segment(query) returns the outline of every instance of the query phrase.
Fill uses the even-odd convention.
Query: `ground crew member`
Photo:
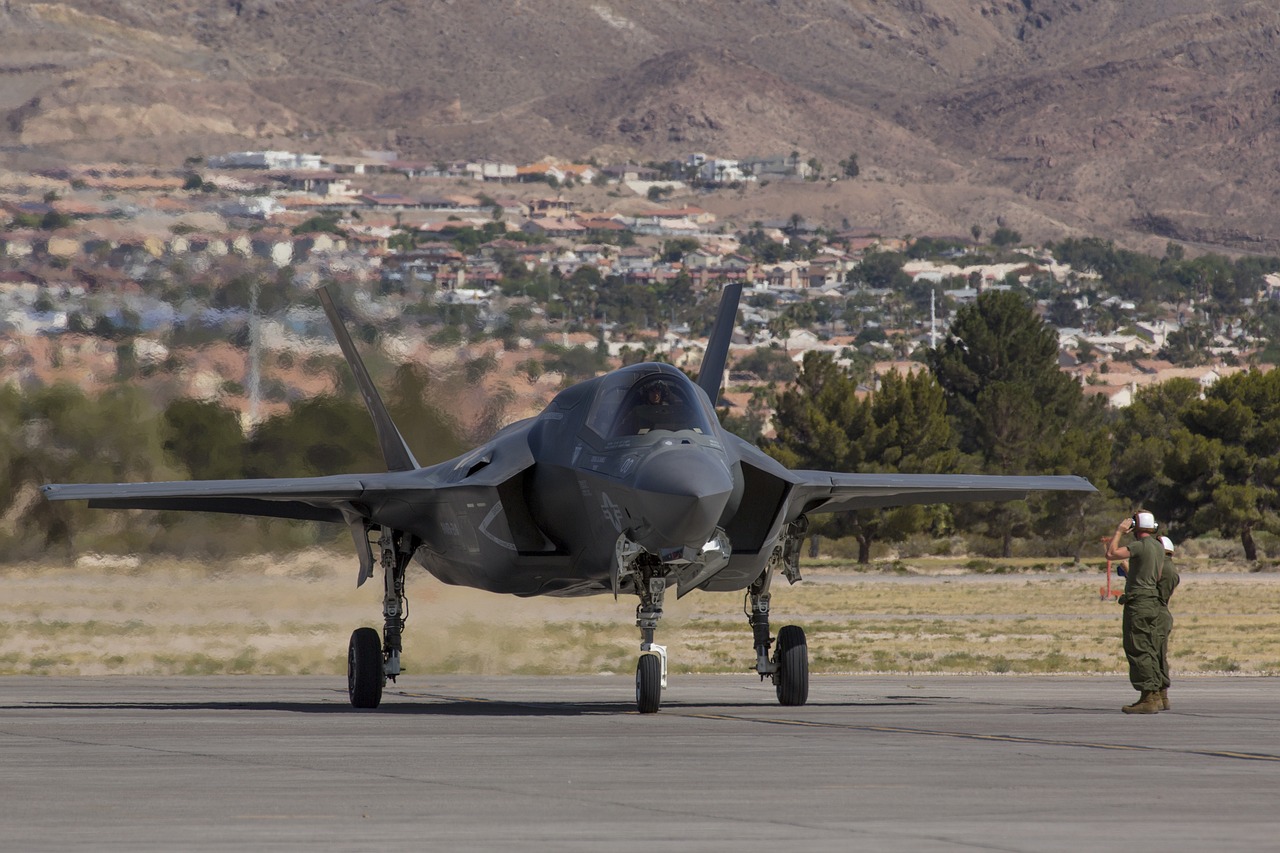
[[[1162,685],[1160,691],[1161,710],[1169,710],[1168,689],[1170,685],[1170,674],[1168,660],[1168,642],[1173,623],[1173,618],[1168,606],[1170,598],[1180,581],[1180,577],[1173,564],[1174,545],[1167,535],[1159,537],[1165,554],[1161,573],[1157,583],[1157,597],[1161,608],[1160,635],[1161,639],[1159,655]]]
[[[1122,642],[1128,662],[1131,685],[1141,694],[1138,701],[1121,709],[1127,714],[1154,714],[1161,710],[1160,692],[1162,685],[1160,658],[1160,632],[1161,616],[1157,585],[1162,572],[1164,554],[1162,546],[1154,536],[1157,524],[1151,512],[1141,510],[1119,524],[1107,546],[1106,559],[1128,561],[1125,591],[1118,601],[1123,605],[1122,626]],[[1135,533],[1134,541],[1128,546],[1120,546],[1120,538],[1131,530]]]

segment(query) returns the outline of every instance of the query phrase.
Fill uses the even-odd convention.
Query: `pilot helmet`
[[[665,381],[658,379],[652,379],[642,385],[642,395],[647,402],[651,402],[656,395],[658,401],[665,401],[668,397],[668,387]]]
[[[1161,536],[1160,541],[1166,554],[1170,555],[1174,553],[1174,545],[1170,538],[1166,536]]]

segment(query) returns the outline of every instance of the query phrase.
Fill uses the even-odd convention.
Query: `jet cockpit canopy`
[[[646,434],[656,430],[690,430],[702,434],[713,433],[710,419],[713,415],[708,409],[696,385],[680,371],[668,365],[646,364],[613,372],[600,383],[586,425],[606,440]]]

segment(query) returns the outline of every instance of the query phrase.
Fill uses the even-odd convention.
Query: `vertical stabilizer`
[[[713,406],[718,402],[722,379],[727,361],[727,356],[736,320],[736,314],[743,286],[741,281],[724,285],[719,311],[713,327],[699,372],[697,383],[709,397]]]
[[[389,471],[406,471],[420,467],[391,418],[368,373],[339,315],[327,287],[320,287],[317,292],[341,349],[355,378],[359,390],[372,419],[378,441]]]

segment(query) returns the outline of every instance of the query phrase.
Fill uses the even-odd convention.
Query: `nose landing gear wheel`
[[[782,627],[777,637],[776,656],[777,668],[774,678],[778,702],[784,706],[799,706],[807,703],[808,689],[808,663],[806,638],[803,629],[798,626],[791,625]]]
[[[377,708],[380,703],[383,687],[386,679],[381,644],[377,631],[369,627],[363,627],[354,631],[350,639],[348,658],[348,688],[351,705],[356,708]]]
[[[637,710],[642,714],[655,713],[659,710],[661,699],[661,682],[662,678],[660,657],[655,654],[642,654],[639,659],[636,672],[636,694]]]

